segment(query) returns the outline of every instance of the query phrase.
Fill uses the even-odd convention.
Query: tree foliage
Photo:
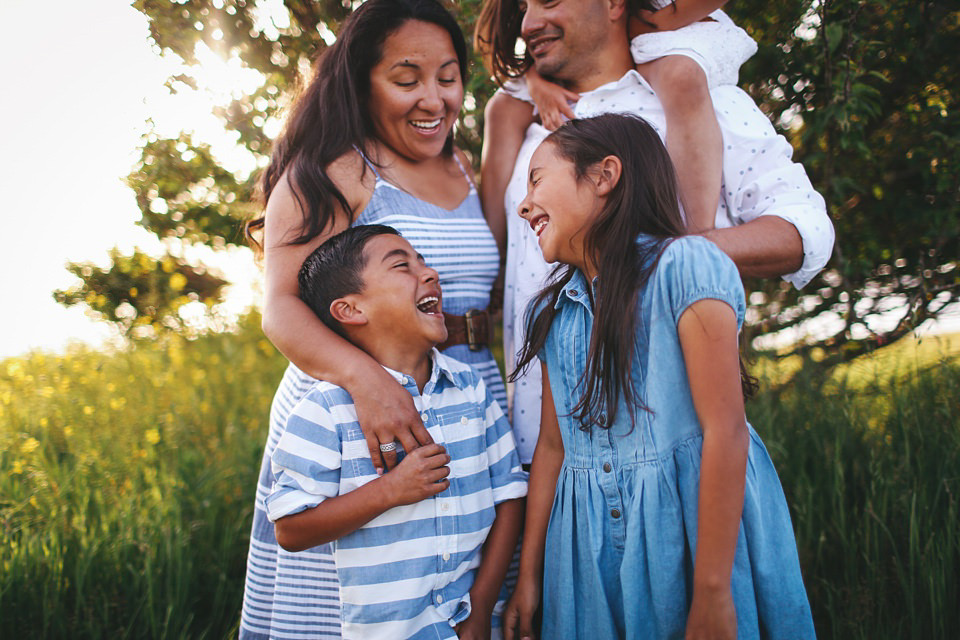
[[[956,300],[960,288],[960,245],[960,114],[957,100],[960,72],[951,55],[960,48],[960,13],[948,3],[910,0],[806,0],[784,3],[737,0],[726,9],[759,43],[759,53],[741,70],[741,82],[789,140],[828,204],[838,237],[832,264],[801,293],[778,281],[751,282],[749,321],[754,335],[798,328],[809,334],[792,349],[838,362],[897,339]],[[324,38],[336,34],[353,3],[342,0],[265,0],[136,0],[133,5],[149,18],[152,42],[165,54],[194,64],[201,44],[262,74],[263,84],[252,93],[215,111],[261,167],[272,145],[264,127],[282,116],[311,62],[326,47]],[[208,147],[184,134],[175,139],[147,138],[140,160],[128,178],[142,213],[142,225],[159,236],[218,247],[242,244],[241,224],[261,206],[256,199],[256,175],[236,175],[222,166]],[[495,87],[474,55],[457,141],[478,164],[482,129],[482,107]],[[447,3],[469,36],[481,4],[480,0]],[[197,86],[197,79],[185,73],[169,80],[170,91]],[[279,9],[285,20],[264,19],[268,6]]]

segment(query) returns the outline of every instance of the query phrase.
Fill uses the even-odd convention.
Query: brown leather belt
[[[455,315],[444,313],[444,317],[448,332],[448,339],[437,347],[441,351],[451,346],[462,344],[467,344],[471,350],[475,351],[487,346],[491,343],[493,335],[493,318],[487,310],[471,309],[464,315]]]

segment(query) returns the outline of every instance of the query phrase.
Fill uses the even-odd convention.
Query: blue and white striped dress
[[[316,381],[290,364],[273,400],[268,435],[256,494],[240,629],[240,638],[340,639],[339,585],[330,545],[322,545],[306,551],[291,553],[280,548],[275,541],[273,525],[267,518],[263,502],[275,482],[270,467],[270,457],[284,429],[291,410]],[[452,211],[423,201],[383,180],[373,165],[367,162],[376,177],[374,192],[369,202],[353,224],[385,224],[397,229],[439,274],[445,312],[461,316],[471,309],[486,309],[499,266],[499,256],[495,241],[483,216],[478,194],[471,180],[468,196]],[[471,365],[481,374],[487,387],[505,412],[507,405],[505,387],[496,363],[488,348],[472,352],[467,345],[454,345],[443,353]]]

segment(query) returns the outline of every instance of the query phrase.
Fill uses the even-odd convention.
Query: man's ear
[[[598,195],[603,196],[608,195],[619,182],[622,176],[622,162],[617,156],[609,155],[598,163],[599,166],[594,177]]]
[[[348,325],[359,326],[367,323],[368,319],[358,304],[354,296],[346,296],[334,300],[330,306],[330,313],[334,320],[343,325]]]
[[[608,10],[611,21],[615,22],[624,17],[627,11],[627,4],[626,0],[606,0]]]

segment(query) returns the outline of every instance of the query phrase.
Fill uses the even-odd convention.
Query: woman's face
[[[457,56],[447,31],[435,24],[413,20],[408,20],[384,41],[381,61],[371,70],[369,112],[378,139],[392,150],[408,160],[418,162],[439,156],[461,108],[463,97],[463,88]]]

